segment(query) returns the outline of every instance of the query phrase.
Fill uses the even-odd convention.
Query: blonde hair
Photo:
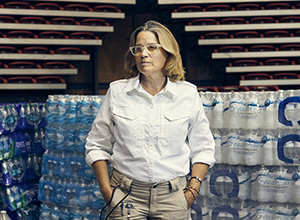
[[[137,36],[140,32],[145,31],[149,31],[153,33],[158,38],[158,42],[167,53],[168,55],[167,60],[164,66],[162,71],[164,75],[168,77],[171,81],[175,82],[179,80],[185,80],[185,75],[184,77],[185,72],[182,65],[182,61],[180,53],[178,44],[175,38],[168,28],[158,22],[150,20],[145,23],[144,25],[139,27],[131,34],[129,47],[135,45]],[[128,78],[132,78],[138,76],[139,72],[136,65],[135,58],[128,50],[125,56],[125,70]]]

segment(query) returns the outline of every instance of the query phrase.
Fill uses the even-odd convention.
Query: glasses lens
[[[147,53],[151,53],[158,49],[161,46],[158,44],[150,44],[144,47],[145,46],[134,46],[130,47],[130,49],[131,53],[135,56],[140,55],[140,54],[144,52],[143,51],[145,48]]]
[[[147,45],[147,50],[150,52],[152,52],[158,48],[158,45],[154,44],[149,44],[151,45]]]

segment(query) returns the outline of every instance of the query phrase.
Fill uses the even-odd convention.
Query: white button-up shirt
[[[130,79],[116,81],[111,83],[98,114],[93,123],[92,128],[87,138],[86,149],[86,160],[89,165],[98,160],[109,160],[114,168],[130,178],[144,182],[154,183],[155,182],[167,181],[177,177],[187,175],[190,170],[190,164],[197,162],[205,163],[211,166],[215,163],[214,153],[215,149],[214,140],[209,128],[209,123],[205,115],[200,97],[195,86],[185,81],[173,82],[169,80],[163,90],[153,96],[146,92],[140,84],[138,76]]]

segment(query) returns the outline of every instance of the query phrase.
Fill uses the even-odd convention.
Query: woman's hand
[[[188,207],[188,209],[190,209],[194,201],[195,200],[193,194],[192,196],[192,191],[191,193],[188,189],[184,194],[187,201]]]
[[[108,188],[104,190],[100,190],[101,193],[103,197],[105,202],[107,203],[111,200],[113,191],[112,187],[111,187],[109,188]]]

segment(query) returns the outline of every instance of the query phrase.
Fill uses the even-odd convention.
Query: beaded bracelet
[[[196,197],[193,192],[190,188],[186,188],[185,187],[184,192],[188,191],[186,190],[190,191],[195,201],[196,199]]]
[[[202,179],[200,177],[194,176],[190,178],[190,180],[195,179],[196,179],[196,183],[200,182],[201,186],[202,184]]]
[[[197,192],[198,195],[199,193],[199,191],[195,188],[191,186],[187,187],[191,189],[192,189]]]

